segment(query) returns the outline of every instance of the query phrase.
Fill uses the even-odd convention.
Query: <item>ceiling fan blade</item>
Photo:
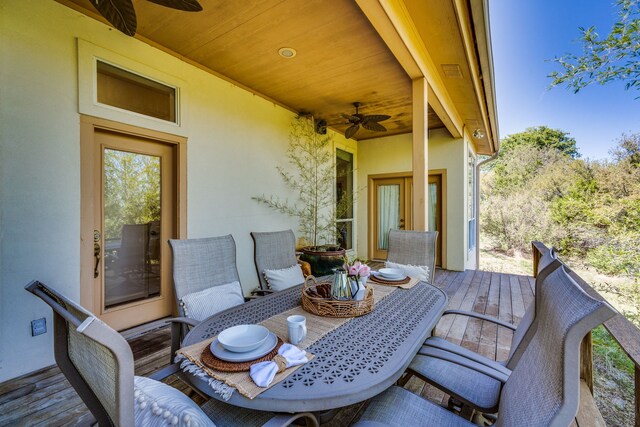
[[[388,115],[368,115],[363,118],[363,122],[378,122],[386,120],[390,118],[390,116]]]
[[[346,129],[345,133],[345,137],[348,139],[352,138],[355,134],[359,128],[359,124],[355,124]]]
[[[137,28],[137,21],[135,11],[131,0],[91,0],[91,2],[101,15],[117,29],[123,33],[129,36],[135,35]]]
[[[387,130],[385,127],[377,122],[373,121],[368,121],[370,122],[363,122],[362,125],[365,129],[372,131],[383,132]]]
[[[342,117],[352,123],[358,123],[360,120],[360,118],[356,116],[341,113],[341,117]]]
[[[163,6],[174,9],[185,11],[190,11],[194,12],[201,11],[204,10],[197,0],[147,0],[150,2]]]

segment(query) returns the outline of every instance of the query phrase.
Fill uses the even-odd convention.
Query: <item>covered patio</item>
[[[0,384],[0,425],[57,425],[74,426],[85,425],[91,418],[91,414],[56,366],[52,366],[13,380]],[[435,278],[435,285],[446,292],[449,299],[448,309],[468,310],[496,317],[509,323],[518,324],[533,298],[534,277],[477,270],[458,272],[438,269]],[[503,360],[508,356],[512,332],[495,324],[461,316],[447,316],[440,321],[436,329],[436,334],[492,359]],[[161,322],[124,332],[134,353],[137,375],[146,375],[167,365],[169,353],[170,329]],[[593,383],[593,377],[582,380],[580,407],[574,426],[602,426],[606,425],[595,403],[587,382]],[[449,396],[414,376],[404,387],[421,396],[446,405]],[[350,425],[358,420],[367,402],[342,408],[329,423],[323,425],[340,427]],[[606,326],[620,337],[623,330],[630,338],[640,336],[640,332],[619,315]],[[186,392],[189,388],[179,379],[172,375],[165,382]],[[625,350],[633,352],[629,347],[630,343],[624,336],[621,340]],[[588,364],[586,360],[581,374],[588,376]],[[202,403],[203,399],[195,393],[192,397],[197,403]]]
[[[59,370],[53,366],[53,312],[23,289],[28,282],[42,281],[95,315],[102,330],[127,339],[135,359],[135,374],[146,375],[168,365],[171,333],[162,320],[184,311],[177,287],[170,242],[226,238],[229,256],[223,262],[206,264],[234,277],[220,284],[231,285],[241,302],[229,310],[255,311],[253,325],[276,316],[273,307],[242,304],[261,283],[252,233],[294,229],[297,246],[309,245],[310,236],[302,235],[299,221],[255,202],[261,194],[286,199],[298,196],[281,171],[289,169],[293,123],[301,117],[312,118],[311,138],[328,138],[329,208],[333,213],[344,194],[351,198],[348,214],[331,217],[331,229],[343,222],[342,244],[348,256],[380,260],[387,259],[389,230],[438,231],[436,280],[405,276],[416,294],[397,292],[384,302],[390,319],[411,310],[411,321],[398,321],[397,363],[368,390],[371,398],[396,382],[420,347],[448,301],[448,308],[471,310],[517,324],[534,298],[533,278],[478,270],[478,176],[481,156],[498,155],[499,135],[495,102],[488,1],[356,0],[314,0],[203,1],[203,12],[184,13],[143,0],[134,0],[138,32],[132,37],[116,31],[87,0],[10,0],[0,3],[0,24],[3,101],[0,111],[1,147],[0,217],[3,221],[1,246],[0,425],[81,425],[90,419],[87,409]],[[437,326],[435,334],[493,360],[507,357],[512,333],[489,323],[459,316],[445,316]],[[154,198],[153,208],[116,223],[108,216],[122,190],[109,187],[110,171],[138,162],[148,175],[131,175],[133,199]],[[591,335],[583,343],[581,402],[576,425],[600,425],[601,420],[592,400]],[[638,331],[619,315],[606,324],[636,365],[640,359]],[[340,409],[329,425],[349,425],[358,420],[367,402]],[[442,403],[448,397],[414,377],[404,386],[419,395]],[[277,315],[292,311],[292,287],[272,296],[288,303]],[[415,294],[435,302],[426,311],[412,301]],[[263,394],[262,406],[285,385],[285,381]],[[312,346],[339,330],[344,324],[328,327]],[[137,251],[139,263],[126,263],[124,253]],[[185,391],[184,383],[174,375],[165,381]],[[428,310],[430,327],[415,331]],[[132,293],[129,285],[142,276],[146,282]],[[282,399],[273,411],[292,412]],[[95,318],[89,316],[72,324],[88,326]],[[542,250],[534,246],[534,272]],[[352,382],[385,367],[383,362]],[[385,346],[374,333],[375,351]],[[338,162],[349,177],[339,180]],[[349,403],[363,401],[352,391]],[[198,321],[218,321],[211,313]],[[142,187],[154,187],[144,194],[134,192]]]

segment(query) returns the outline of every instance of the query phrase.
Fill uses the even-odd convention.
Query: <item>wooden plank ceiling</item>
[[[354,138],[363,139],[412,132],[411,81],[353,0],[244,0],[240,1],[218,0],[201,0],[204,11],[196,13],[175,11],[144,0],[133,0],[137,15],[139,35],[276,101],[295,111],[312,112],[317,119],[325,119],[332,128],[343,133],[348,126],[339,113],[354,113],[353,102],[362,102],[360,112],[364,114],[388,114],[392,118],[381,123],[389,130],[384,134],[360,129]],[[63,3],[74,5],[94,17],[96,12],[88,0],[59,0]],[[429,107],[429,129],[441,128],[444,124]],[[297,55],[289,60],[280,56],[277,51],[284,46],[296,49]]]

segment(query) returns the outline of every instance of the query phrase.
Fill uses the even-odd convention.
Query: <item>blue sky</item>
[[[634,99],[640,95],[638,90],[626,91],[620,82],[603,86],[591,85],[575,94],[571,90],[559,86],[547,91],[551,79],[546,77],[552,70],[559,70],[558,66],[548,60],[569,52],[580,53],[579,26],[588,27],[594,25],[602,36],[607,35],[617,16],[613,0],[489,0],[491,33],[493,50],[500,137],[522,131],[527,127],[545,125],[565,131],[575,138],[583,158],[602,159],[609,157],[608,151],[615,146],[622,133],[640,133],[640,99]]]

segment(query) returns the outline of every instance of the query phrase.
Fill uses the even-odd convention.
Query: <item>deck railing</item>
[[[616,316],[604,323],[604,326],[611,335],[634,364],[635,416],[634,426],[640,427],[640,329],[622,315],[618,313]],[[593,393],[593,377],[592,336],[590,332],[582,341],[580,375],[587,385],[592,395]],[[573,278],[583,289],[586,293],[599,300],[607,300],[594,289],[570,268],[563,263]],[[533,276],[536,277],[538,263],[541,257],[548,249],[545,245],[539,242],[532,242],[533,264]]]

